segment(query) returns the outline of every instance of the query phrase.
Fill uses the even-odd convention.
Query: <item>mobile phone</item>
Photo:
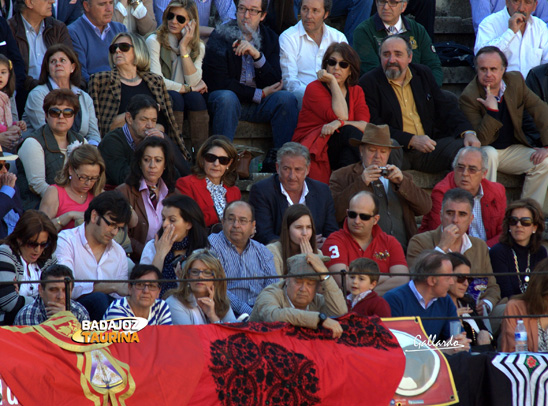
[[[177,263],[181,263],[186,259],[186,255],[182,254],[174,258],[170,265],[173,267],[176,267]]]

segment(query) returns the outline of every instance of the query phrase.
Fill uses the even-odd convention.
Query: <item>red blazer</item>
[[[332,101],[331,92],[319,81],[317,80],[310,83],[307,87],[304,95],[302,108],[299,117],[297,127],[293,136],[292,141],[301,143],[309,149],[311,157],[311,161],[309,177],[328,184],[331,173],[331,170],[327,153],[329,137],[320,137],[322,127],[326,124],[338,119],[332,109]],[[369,122],[370,116],[369,110],[365,100],[364,92],[360,86],[353,86],[348,88],[349,112],[349,116],[347,121],[364,121]],[[331,136],[337,136],[336,132]]]
[[[220,222],[210,193],[207,189],[205,178],[200,179],[195,175],[190,175],[179,178],[176,183],[176,189],[181,193],[190,197],[195,200],[203,212],[206,227],[207,227]],[[225,184],[226,194],[225,196],[227,203],[241,199],[241,193],[238,187],[234,186],[228,188]]]
[[[483,179],[481,183],[484,195],[481,200],[482,220],[486,231],[488,247],[491,247],[499,242],[499,237],[502,230],[502,225],[507,203],[505,188],[502,184]],[[430,212],[423,216],[421,225],[418,231],[420,233],[436,229],[441,224],[440,215],[443,197],[446,191],[457,187],[454,178],[454,172],[450,172],[443,180],[436,184],[431,194],[432,204],[432,208]]]
[[[391,310],[390,306],[386,300],[373,291],[369,294],[366,297],[356,304],[354,308],[351,307],[351,301],[347,299],[347,305],[350,312],[354,312],[363,316],[372,316],[387,317],[391,317]]]

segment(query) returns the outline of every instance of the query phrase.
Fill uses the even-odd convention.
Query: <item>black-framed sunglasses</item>
[[[2,170],[5,166],[6,170],[8,170],[10,169],[10,163],[6,162],[0,162],[0,170]]]
[[[48,241],[41,243],[39,243],[35,241],[26,241],[24,245],[32,249],[41,248],[39,249],[44,249],[48,247],[50,243],[49,240]]]
[[[349,62],[345,61],[337,61],[334,59],[331,58],[327,60],[327,64],[332,67],[336,66],[337,64],[341,67],[339,68],[345,69],[349,67]]]
[[[55,118],[59,118],[62,114],[64,118],[72,118],[75,114],[74,110],[70,108],[61,109],[54,107],[49,109],[48,110],[48,114],[49,116]]]
[[[179,24],[183,24],[186,22],[186,18],[183,16],[174,14],[173,12],[168,12],[167,16],[167,20],[170,21],[174,18],[176,18]]]
[[[348,210],[347,211],[347,216],[351,219],[355,219],[359,214],[360,219],[363,221],[369,221],[374,215],[362,213],[358,213],[354,211]]]
[[[109,52],[112,54],[116,53],[116,52],[118,48],[124,53],[129,51],[133,46],[132,44],[131,44],[123,42],[120,43],[116,43],[109,46]]]
[[[230,157],[224,156],[217,156],[211,153],[207,153],[203,155],[205,162],[214,163],[217,159],[221,165],[228,165],[230,161]]]
[[[524,227],[529,227],[533,225],[533,220],[529,217],[523,217],[519,218],[514,216],[510,216],[508,220],[508,224],[511,226],[515,226],[519,223]]]
[[[473,282],[474,278],[472,277],[460,274],[461,275],[456,275],[456,282],[459,283],[463,283],[467,280],[470,285]]]

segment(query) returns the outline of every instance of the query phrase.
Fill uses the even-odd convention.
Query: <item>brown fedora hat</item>
[[[5,156],[3,152],[1,145],[0,148],[0,161],[13,161],[17,159],[18,157],[19,156],[14,154],[6,156]]]
[[[399,146],[394,146],[391,138],[390,137],[390,131],[388,125],[376,125],[369,122],[366,126],[363,136],[361,140],[353,139],[349,140],[350,145],[355,146],[359,146],[363,144],[367,144],[390,148],[392,149],[401,148],[403,147]]]

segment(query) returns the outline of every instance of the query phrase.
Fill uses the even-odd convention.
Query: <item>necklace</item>
[[[120,78],[125,81],[131,83],[133,83],[141,79],[139,75],[137,75],[133,78],[127,78],[123,77],[120,73]]]
[[[528,274],[530,273],[530,251],[528,251],[527,262],[527,266],[524,272],[526,274],[524,278],[523,283],[520,275],[520,271],[518,263],[517,256],[514,250],[515,249],[512,249],[518,281],[519,283],[520,291],[524,294],[527,289],[530,278]]]

